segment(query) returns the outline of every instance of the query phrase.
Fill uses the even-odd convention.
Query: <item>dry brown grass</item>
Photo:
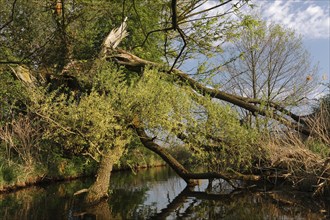
[[[313,135],[307,138],[303,138],[296,132],[289,131],[284,134],[279,135],[269,140],[266,148],[269,153],[269,167],[275,170],[274,175],[280,178],[283,178],[298,188],[305,191],[313,191],[314,195],[322,195],[325,191],[325,189],[330,189],[330,155],[328,154],[330,151],[329,121],[318,115],[319,116],[308,121],[312,127]],[[330,118],[329,115],[325,116]]]
[[[317,112],[313,117],[309,117],[306,121],[307,125],[311,130],[312,134],[312,136],[320,140],[330,148],[330,106],[326,106],[326,104],[322,104]]]
[[[5,146],[6,150],[6,158],[10,160],[16,154],[24,163],[28,167],[32,166],[35,162],[36,158],[39,154],[39,143],[41,135],[40,126],[36,126],[32,123],[35,122],[27,116],[22,115],[16,119],[14,119],[10,122],[8,122],[1,127],[0,128],[0,139]]]

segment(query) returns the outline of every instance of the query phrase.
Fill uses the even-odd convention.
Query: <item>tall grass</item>
[[[276,175],[287,180],[300,189],[313,191],[315,195],[322,195],[325,191],[329,192],[330,186],[330,110],[322,106],[313,116],[306,119],[306,123],[311,131],[311,135],[307,137],[300,134],[298,132],[288,131],[284,134],[278,135],[270,139],[267,146],[269,154],[269,166],[276,170]]]

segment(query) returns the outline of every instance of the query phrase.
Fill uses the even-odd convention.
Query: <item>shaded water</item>
[[[33,187],[12,193],[0,195],[0,219],[82,219],[325,219],[330,210],[330,200],[313,200],[307,194],[277,191],[267,192],[233,192],[225,183],[215,182],[212,188],[207,188],[207,183],[203,182],[192,191],[186,188],[186,184],[168,168],[154,168],[140,171],[135,175],[128,171],[113,173],[111,181],[111,199],[94,207],[85,208],[81,206],[80,197],[72,198],[73,193],[82,188],[87,188],[93,180],[88,179],[48,185],[43,187]]]

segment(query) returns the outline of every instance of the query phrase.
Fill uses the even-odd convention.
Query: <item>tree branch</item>
[[[222,3],[206,9],[204,10],[203,10],[190,14],[186,18],[201,14],[215,9],[227,4],[233,0],[228,0]]]
[[[177,17],[177,0],[173,0],[171,1],[172,17],[172,26],[173,30],[177,30],[178,26]]]
[[[225,101],[247,110],[254,114],[263,115],[261,116],[270,117],[289,127],[309,136],[311,133],[310,129],[300,123],[301,118],[300,117],[285,109],[273,104],[273,106],[268,103],[270,106],[274,107],[275,112],[270,112],[263,108],[259,106],[249,103],[248,98],[230,94],[222,91],[210,88],[201,84],[179,69],[173,68],[171,72],[166,72],[173,75],[180,81],[190,86],[194,90],[203,96],[207,95],[213,98]],[[144,68],[146,65],[163,68],[161,64],[145,60],[138,57],[123,50],[117,50],[117,54],[110,56],[118,63],[126,66],[127,67],[139,67]],[[285,117],[280,115],[275,111],[278,111],[295,121],[291,121]],[[262,100],[258,100],[259,103],[264,103]]]
[[[187,184],[191,186],[196,185],[196,182],[193,180],[202,179],[210,179],[214,178],[218,179],[222,179],[226,181],[235,188],[239,188],[231,181],[235,179],[237,180],[256,181],[260,180],[260,176],[252,175],[246,175],[236,172],[231,173],[233,174],[226,174],[214,172],[198,173],[191,173],[179,162],[169,153],[166,150],[166,149],[153,142],[153,139],[147,135],[144,129],[140,126],[140,122],[136,118],[133,123],[134,128],[139,137],[142,144],[148,149],[159,155],[179,176],[185,180]]]

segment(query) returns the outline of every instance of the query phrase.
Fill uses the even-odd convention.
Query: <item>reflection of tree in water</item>
[[[35,187],[28,190],[21,190],[15,193],[7,194],[0,195],[0,213],[1,219],[5,219],[3,220],[10,219],[27,219],[28,215],[31,211],[36,209],[35,204],[42,200],[42,195],[46,192],[42,189],[38,188],[36,188]]]
[[[329,204],[319,204],[304,194],[299,195],[294,193],[291,194],[286,192],[259,193],[243,192],[235,194],[210,194],[206,192],[199,192],[193,191],[187,187],[164,209],[159,213],[153,216],[151,219],[232,219],[300,219],[324,219],[326,216],[321,213],[327,205],[329,210]]]
[[[228,193],[229,189],[225,185],[221,186],[214,181],[212,187],[202,185],[191,190],[183,185],[178,184],[179,178],[168,169],[153,169],[139,172],[135,175],[129,172],[114,173],[112,180],[112,191],[110,199],[92,207],[82,207],[80,197],[71,198],[76,189],[86,188],[92,181],[75,181],[59,184],[52,184],[43,188],[34,187],[9,194],[0,195],[0,219],[8,220],[17,219],[114,219],[321,219],[325,216],[319,211],[324,210],[330,212],[330,200],[311,199],[305,193],[300,194],[286,191],[270,192],[266,193],[258,192],[239,191]],[[148,198],[152,193],[153,199]]]
[[[111,186],[113,190],[109,202],[109,206],[113,215],[120,219],[144,219],[157,213],[156,204],[152,204],[148,205],[144,204],[147,197],[146,192],[159,183],[157,182],[162,182],[164,184],[172,181],[168,181],[176,174],[168,168],[154,168],[147,171],[143,170],[135,175],[130,172],[119,173],[119,175],[113,175],[112,180]]]
[[[63,188],[62,185],[43,188],[41,187],[32,187],[20,190],[16,192],[7,194],[0,195],[0,219],[6,220],[21,219],[49,219],[50,215],[54,219],[61,219],[66,218],[66,213],[62,210],[69,210],[72,205],[72,201],[69,196],[71,187],[68,183],[68,188]]]
[[[161,182],[163,187],[167,183],[173,183],[169,180],[173,177],[176,177],[175,173],[168,168],[155,168],[148,170],[144,170],[138,171],[135,175],[131,172],[121,171],[123,172],[116,172],[112,175],[111,182],[111,188],[113,189],[107,202],[102,202],[99,204],[86,208],[75,210],[74,217],[81,219],[145,219],[156,214],[157,213],[156,204],[145,205],[145,202],[147,198],[147,192],[153,187],[158,187],[157,183]],[[104,213],[108,213],[108,218],[103,218],[105,217]]]
[[[158,167],[150,169],[137,171],[135,174],[129,171],[126,171],[116,172],[112,175],[111,184],[111,188],[117,189],[118,188],[125,188],[129,187],[130,188],[143,187],[147,184],[152,184],[155,182],[163,181],[167,181],[170,177],[175,176],[176,176],[174,172],[170,170],[167,166],[166,168],[162,167]]]
[[[130,218],[135,215],[135,210],[137,210],[140,205],[144,203],[146,196],[145,194],[148,189],[147,187],[143,188],[140,188],[136,190],[127,190],[123,189],[115,190],[114,191],[111,195],[109,202],[110,209],[111,209],[113,214],[116,215],[121,214],[119,215],[125,219]]]
[[[62,183],[53,183],[49,185],[45,185],[42,187],[31,187],[16,191],[12,193],[0,194],[0,219],[6,220],[21,219],[68,219],[68,213],[72,209],[74,200],[73,202],[72,195],[77,189],[81,188],[91,183],[81,180],[79,181],[74,181]]]

